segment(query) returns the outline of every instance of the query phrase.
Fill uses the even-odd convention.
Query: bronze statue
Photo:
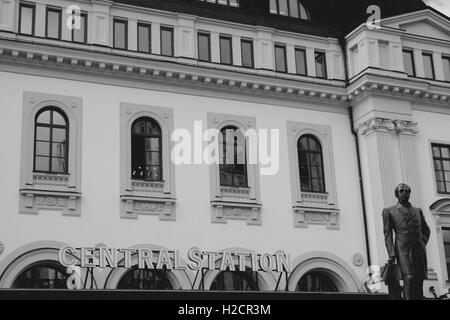
[[[404,286],[403,291],[403,299],[408,300],[414,300],[423,299],[423,282],[427,277],[427,268],[426,245],[430,236],[430,230],[425,220],[422,209],[413,207],[409,201],[411,189],[407,184],[399,184],[395,190],[395,195],[399,202],[394,207],[386,208],[382,212],[384,229],[385,243],[389,257],[389,263],[394,263],[396,260],[401,270]],[[390,292],[391,297],[399,297],[399,292]],[[399,290],[395,285],[388,290]],[[395,245],[393,239],[393,231],[395,231]]]

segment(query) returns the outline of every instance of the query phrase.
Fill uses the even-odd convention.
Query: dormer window
[[[311,20],[308,12],[300,0],[270,0],[270,13],[284,16],[288,16],[305,20]]]
[[[229,6],[234,7],[239,7],[239,1],[237,0],[201,0],[199,1],[205,2],[212,3]]]

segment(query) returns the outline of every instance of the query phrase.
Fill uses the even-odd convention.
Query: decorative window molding
[[[81,156],[82,98],[32,92],[24,92],[23,101],[21,163],[20,197],[19,202],[19,212],[25,214],[38,214],[39,210],[61,210],[63,215],[80,216],[81,178]],[[38,172],[33,171],[35,131],[35,117],[43,108],[54,107],[64,113],[69,123],[68,162],[68,172],[63,174]]]
[[[247,164],[247,177],[248,187],[239,187],[221,186],[219,164],[214,164],[210,165],[210,185],[212,212],[210,220],[214,223],[227,223],[227,219],[240,220],[245,220],[250,225],[262,225],[261,213],[259,175],[259,169],[257,164]],[[219,131],[223,128],[229,126],[234,126],[244,131],[252,128],[256,130],[256,118],[250,117],[212,113],[207,113],[208,129],[216,129]],[[247,159],[249,159],[249,142],[247,137],[245,138]]]
[[[450,281],[450,264],[447,263],[446,258],[447,260],[444,244],[444,237],[443,233],[450,228],[450,198],[446,198],[437,201],[430,206],[430,210],[435,220],[438,245],[439,259],[441,268],[441,274],[443,282]]]
[[[328,229],[339,229],[339,212],[337,200],[336,184],[334,165],[331,127],[327,126],[297,122],[287,121],[287,127],[288,147],[291,178],[292,205],[294,217],[294,226],[305,228],[312,224],[326,225]],[[299,139],[304,135],[311,135],[318,139],[322,146],[325,187],[326,192],[322,193],[307,192],[301,191],[299,164],[297,145]]]
[[[172,143],[170,139],[173,128],[173,113],[172,109],[145,105],[141,105],[126,103],[121,103],[120,110],[120,148],[121,152],[120,161],[120,182],[121,218],[128,218],[137,219],[140,214],[147,215],[158,215],[160,220],[174,221],[176,219],[175,208],[175,179],[174,175],[175,169],[173,163],[170,159],[170,152],[172,148]],[[138,118],[152,118],[159,124],[162,134],[162,171],[163,175],[161,181],[156,181],[136,180],[132,179],[132,156],[131,135],[132,125]]]

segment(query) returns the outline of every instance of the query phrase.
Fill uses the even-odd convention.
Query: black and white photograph
[[[450,300],[450,0],[0,0],[0,301],[24,300],[141,300],[163,309],[167,319],[282,319],[278,303],[286,302],[285,311],[304,301]]]

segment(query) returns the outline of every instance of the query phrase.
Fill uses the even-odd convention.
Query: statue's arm
[[[393,241],[393,227],[391,217],[388,208],[384,209],[382,213],[383,221],[384,235],[385,239],[385,243],[389,257],[395,257],[395,251]]]
[[[423,212],[421,209],[419,209],[421,221],[421,227],[422,239],[425,245],[428,243],[430,236],[430,229],[424,217]]]

